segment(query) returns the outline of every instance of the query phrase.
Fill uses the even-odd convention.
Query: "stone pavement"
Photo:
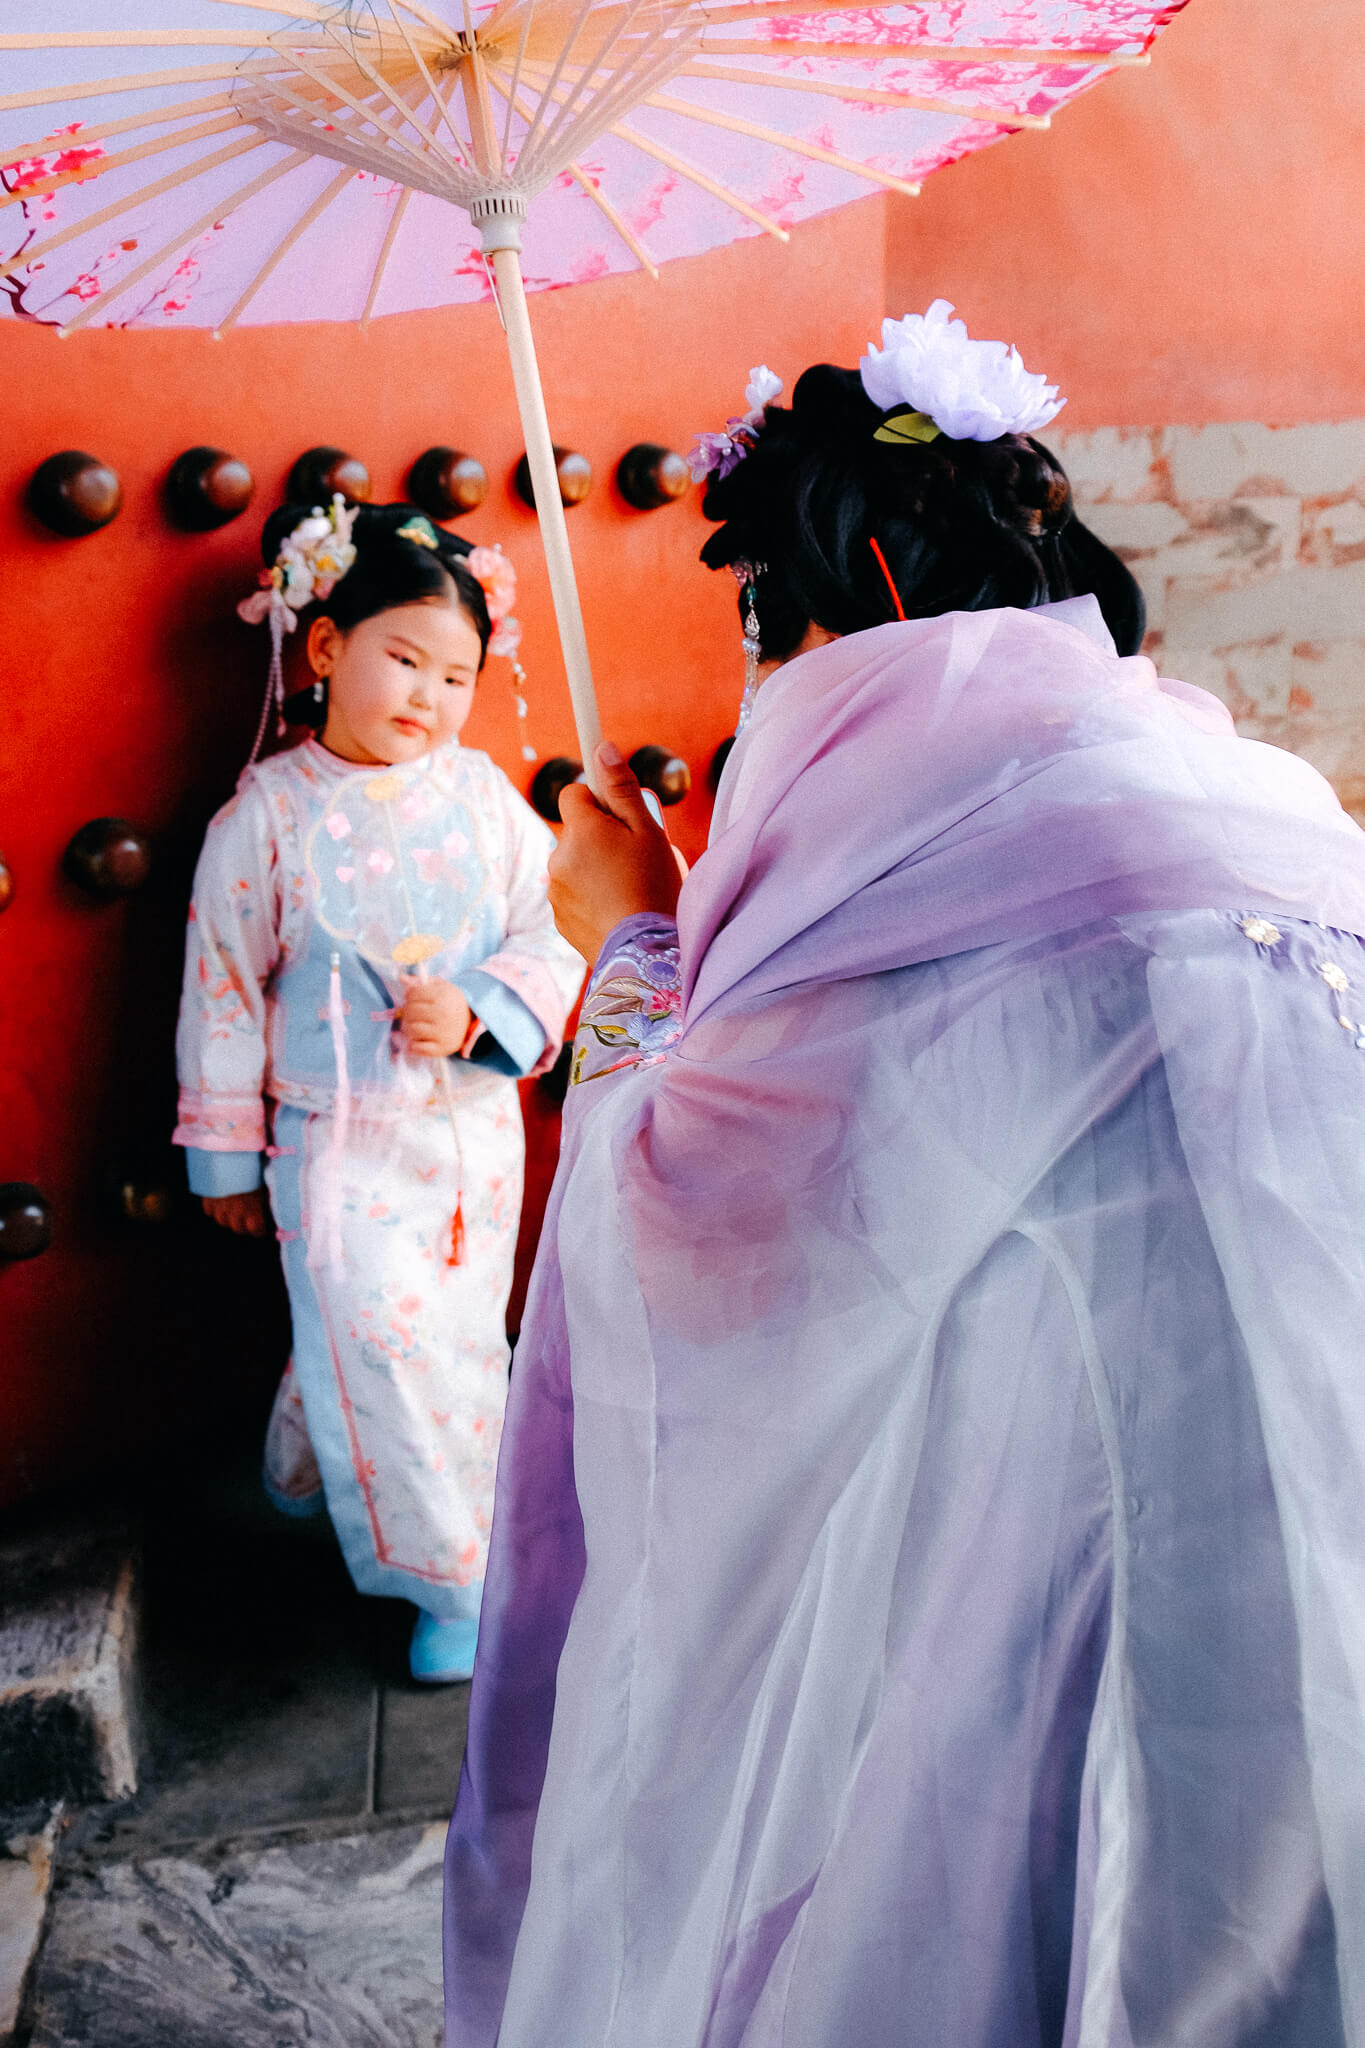
[[[145,1553],[139,1790],[133,1798],[66,1812],[58,1826],[49,1920],[15,2039],[20,2048],[411,2048],[436,2048],[440,2038],[440,1858],[463,1749],[468,1687],[418,1688],[405,1673],[410,1607],[356,1596],[326,1523],[294,1524],[274,1515],[257,1490],[254,1444],[186,1465],[143,1509]]]

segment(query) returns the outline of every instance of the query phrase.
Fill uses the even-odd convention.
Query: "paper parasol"
[[[23,29],[20,0],[0,0],[0,48],[12,54],[0,112],[0,232],[7,204],[24,217],[4,265],[15,310],[71,330],[92,322],[202,320],[221,329],[243,318],[318,318],[430,303],[484,289],[487,265],[495,276],[583,758],[588,762],[600,728],[526,303],[519,249],[530,206],[533,283],[565,282],[761,231],[785,238],[789,224],[878,187],[913,192],[924,174],[1021,127],[1045,126],[1054,110],[1118,64],[1146,61],[1147,45],[1185,0],[867,0],[852,8],[831,0],[505,0],[477,8],[467,0],[375,0],[331,7],[304,0],[137,0],[137,21],[110,28],[107,0],[49,0],[40,30]],[[480,235],[477,253],[462,230],[422,211],[429,201],[463,207]],[[109,56],[137,51],[144,68],[110,72]],[[41,106],[49,129],[35,140],[23,121]],[[591,216],[596,243],[573,225]]]

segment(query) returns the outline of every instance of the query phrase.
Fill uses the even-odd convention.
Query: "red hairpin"
[[[868,542],[885,579],[892,598],[897,619],[903,622],[906,617],[901,600],[882,551],[876,538],[872,536]]]

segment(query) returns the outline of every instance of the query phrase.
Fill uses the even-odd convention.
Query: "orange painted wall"
[[[320,441],[346,446],[369,463],[377,497],[400,496],[411,459],[435,441],[476,452],[496,481],[471,535],[503,544],[520,569],[534,740],[544,755],[573,749],[534,520],[507,487],[521,445],[494,312],[474,307],[377,323],[370,332],[327,326],[236,332],[219,344],[202,334],[84,333],[67,341],[9,321],[0,325],[0,379],[9,399],[0,463],[0,573],[3,577],[0,845],[18,886],[0,925],[0,1178],[35,1181],[56,1208],[56,1242],[41,1259],[0,1270],[0,1504],[160,1444],[187,1442],[209,1420],[260,1408],[284,1357],[284,1314],[271,1251],[220,1234],[196,1217],[139,1233],[112,1221],[99,1193],[107,1166],[167,1137],[173,1116],[172,1044],[183,918],[194,854],[208,815],[228,794],[249,746],[265,674],[265,639],[234,619],[233,602],[254,584],[260,517],[277,499],[294,455]],[[664,271],[540,296],[532,303],[556,438],[591,457],[597,484],[570,520],[607,727],[625,747],[664,741],[691,761],[697,789],[675,820],[685,850],[699,851],[708,817],[705,768],[733,720],[741,675],[733,584],[696,566],[706,527],[694,500],[651,515],[630,511],[611,486],[616,459],[637,439],[679,445],[736,410],[750,364],[765,358],[788,369],[824,355],[851,361],[883,309],[884,209],[878,198],[798,231],[787,249],[763,237]],[[74,445],[112,462],[125,482],[125,509],[107,530],[83,541],[57,541],[23,511],[22,490],[40,459]],[[98,909],[79,899],[57,874],[62,848],[81,823],[122,813],[154,834],[158,872],[139,897]],[[214,536],[185,536],[165,522],[159,494],[174,456],[203,441],[238,453],[258,476],[257,506]],[[469,732],[525,787],[505,664],[491,663]]]
[[[1365,416],[1365,357],[1359,312],[1365,292],[1365,72],[1359,0],[1191,0],[1156,45],[1150,69],[1118,73],[1057,117],[1051,132],[1024,134],[934,176],[918,201],[895,200],[888,214],[888,299],[891,312],[920,309],[935,293],[956,300],[973,331],[1009,337],[1070,396],[1058,429],[1252,420],[1283,424]]]
[[[0,449],[0,568],[3,602],[0,846],[17,876],[17,897],[0,922],[0,1179],[35,1180],[55,1202],[58,1241],[41,1260],[0,1272],[0,1503],[117,1461],[152,1442],[188,1442],[207,1419],[260,1408],[283,1353],[284,1313],[269,1251],[227,1239],[194,1218],[137,1236],[111,1222],[98,1192],[107,1165],[165,1137],[172,1113],[171,1047],[183,912],[197,839],[247,752],[263,677],[264,648],[231,609],[255,574],[258,524],[301,448],[330,440],[366,458],[379,496],[398,495],[411,459],[433,440],[464,445],[486,461],[496,488],[470,533],[503,543],[521,568],[534,739],[544,755],[572,745],[533,520],[505,487],[520,446],[494,312],[478,307],[379,323],[367,334],[325,326],[231,334],[83,334],[66,343],[13,322],[0,323],[6,434]],[[1357,0],[1190,0],[1144,70],[1113,76],[1042,134],[1024,134],[930,179],[918,202],[871,200],[799,230],[786,250],[761,237],[664,271],[539,297],[533,304],[557,438],[593,459],[598,485],[571,522],[608,727],[626,747],[662,740],[691,760],[698,790],[674,821],[683,848],[695,853],[706,829],[705,767],[732,719],[739,675],[733,588],[694,564],[705,527],[695,503],[644,516],[623,507],[609,481],[617,457],[642,437],[679,446],[735,409],[750,364],[765,359],[786,376],[818,357],[853,362],[881,316],[953,297],[975,330],[1009,336],[1070,395],[1064,428],[1249,419],[1283,423],[1365,416],[1365,352],[1357,334],[1365,263],[1365,156]],[[22,511],[22,486],[44,455],[70,445],[91,448],[123,473],[126,510],[105,533],[77,543],[50,538]],[[57,878],[62,846],[86,818],[121,811],[157,838],[158,874],[141,896],[109,909],[84,905]],[[162,518],[159,491],[174,455],[203,440],[231,448],[257,472],[258,507],[216,536],[182,536]],[[525,786],[504,669],[491,665],[470,732]]]

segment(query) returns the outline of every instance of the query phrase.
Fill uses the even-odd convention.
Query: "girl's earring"
[[[322,672],[315,675],[312,690],[312,694],[315,704],[321,706],[324,701],[326,688],[326,676]]]

